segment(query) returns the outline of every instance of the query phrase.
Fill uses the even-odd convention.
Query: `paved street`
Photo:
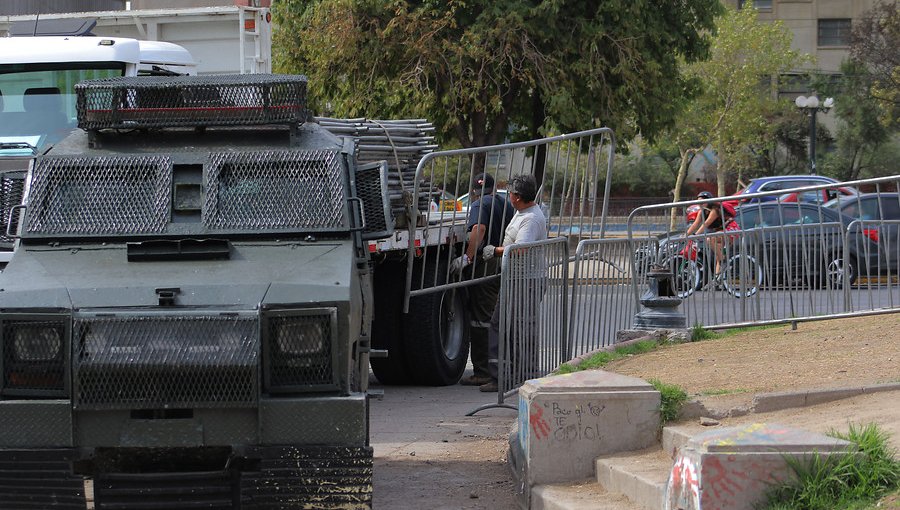
[[[446,387],[382,387],[373,379],[373,388],[384,389],[384,400],[372,400],[370,413],[371,441],[375,453],[374,510],[417,509],[505,509],[514,507],[513,487],[510,473],[505,461],[507,437],[517,413],[507,409],[490,409],[470,418],[464,415],[482,404],[496,402],[496,393],[480,393],[477,387],[452,386]]]

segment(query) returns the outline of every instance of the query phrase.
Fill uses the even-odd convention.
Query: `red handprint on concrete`
[[[530,414],[530,423],[536,439],[540,440],[549,437],[550,427],[547,421],[543,417],[543,408],[538,405],[534,405]]]

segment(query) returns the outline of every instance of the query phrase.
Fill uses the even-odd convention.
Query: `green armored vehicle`
[[[79,130],[39,158],[26,180],[26,205],[16,207],[10,233],[18,232],[20,246],[0,278],[0,345],[2,349],[2,386],[0,390],[0,508],[84,508],[92,497],[96,508],[368,508],[371,504],[372,451],[368,443],[367,390],[372,294],[367,242],[387,234],[389,206],[384,164],[355,165],[352,143],[306,121],[306,79],[298,76],[246,75],[221,77],[115,78],[77,85]]]

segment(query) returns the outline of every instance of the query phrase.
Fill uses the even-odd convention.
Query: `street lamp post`
[[[816,174],[816,115],[818,111],[827,112],[834,104],[834,99],[829,97],[820,104],[818,97],[814,96],[802,96],[796,98],[795,103],[797,107],[808,112],[810,118],[809,139],[809,152],[810,170],[811,174]]]

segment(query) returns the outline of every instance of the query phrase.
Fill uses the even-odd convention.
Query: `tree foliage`
[[[851,180],[893,173],[897,171],[888,156],[896,153],[896,142],[890,141],[900,126],[898,115],[900,109],[900,13],[896,2],[880,3],[864,14],[854,27],[851,38],[850,57],[842,63],[837,80],[825,80],[815,85],[818,90],[835,97],[835,113],[837,118],[836,149],[824,158],[824,172],[842,180]]]
[[[716,22],[717,31],[708,60],[685,63],[684,74],[699,84],[699,92],[691,99],[680,103],[679,118],[671,134],[683,157],[676,188],[678,192],[691,157],[709,144],[714,149],[717,159],[717,182],[719,195],[724,195],[728,176],[739,177],[742,168],[752,165],[754,156],[748,147],[761,144],[772,134],[773,124],[769,121],[778,110],[777,101],[772,98],[778,75],[785,71],[796,68],[808,58],[791,49],[792,34],[781,22],[759,23],[755,9],[746,8],[738,10],[729,8]]]
[[[824,172],[840,180],[853,180],[892,173],[896,170],[892,164],[885,168],[882,148],[886,144],[890,145],[891,131],[880,119],[885,119],[884,102],[872,95],[873,78],[864,64],[848,59],[841,64],[841,75],[837,81],[820,84],[818,88],[827,94],[835,97],[835,113],[838,118],[834,152],[824,158]]]
[[[427,117],[435,123],[445,142],[452,136],[464,147],[498,143],[506,137],[534,137],[542,133],[574,131],[604,125],[615,129],[621,141],[640,133],[650,140],[673,122],[673,99],[689,89],[677,60],[692,62],[707,55],[714,16],[722,9],[718,0],[509,0],[281,0],[273,6],[276,23],[274,42],[276,71],[308,74],[312,96],[320,98],[319,109],[328,100],[335,114],[343,116],[396,117]]]
[[[850,50],[852,60],[864,67],[872,81],[866,89],[873,99],[878,102],[882,110],[879,120],[889,129],[896,130],[900,125],[898,118],[900,111],[900,10],[896,1],[887,1],[878,4],[864,15],[855,25],[852,32]]]

